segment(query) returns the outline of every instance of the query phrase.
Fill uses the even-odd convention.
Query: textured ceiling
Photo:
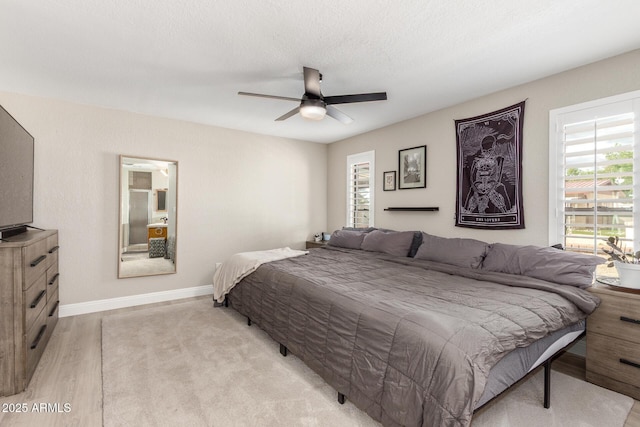
[[[286,0],[50,0],[46,1],[0,0],[0,90],[53,98],[277,136],[320,142],[333,142],[548,75],[640,48],[640,0],[328,0],[304,1]],[[306,121],[298,115],[280,123],[273,120],[296,106],[294,102],[237,96],[238,90],[300,98],[303,92],[302,66],[318,68],[323,75],[322,90],[324,95],[387,91],[388,101],[337,106],[356,121],[347,126],[328,117],[320,122]]]

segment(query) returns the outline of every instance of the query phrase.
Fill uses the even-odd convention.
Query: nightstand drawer
[[[609,337],[594,333],[587,333],[587,350],[586,365],[587,373],[591,372],[605,376],[621,382],[636,386],[640,385],[640,344],[634,343],[624,340]]]
[[[616,297],[607,297],[588,319],[587,322],[589,331],[637,343],[640,343],[640,313],[638,310],[638,302],[628,298]]]
[[[306,249],[319,248],[326,246],[328,243],[328,241],[322,241],[318,242],[312,241],[306,241]]]

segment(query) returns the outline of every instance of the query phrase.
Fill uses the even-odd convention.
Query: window
[[[375,177],[375,151],[361,153],[347,156],[347,216],[346,225],[349,227],[372,227],[374,224],[374,209]]]
[[[602,251],[603,241],[610,236],[618,236],[629,251],[640,249],[640,234],[634,234],[634,224],[640,224],[640,200],[637,196],[640,192],[640,139],[636,129],[640,120],[640,91],[550,111],[550,143],[549,240],[550,244],[562,242],[566,249],[605,256]],[[615,274],[612,269],[606,274]]]

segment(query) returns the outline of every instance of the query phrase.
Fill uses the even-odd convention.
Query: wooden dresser
[[[328,241],[323,240],[319,242],[313,241],[306,241],[306,249],[317,248],[323,247],[327,245],[328,243]]]
[[[627,395],[640,401],[640,291],[620,288],[599,284],[588,289],[601,298],[602,302],[595,312],[588,317],[587,328],[586,377],[588,381],[601,386]]]
[[[59,289],[58,258],[58,234],[56,229],[45,231],[28,231],[0,242],[0,396],[12,395],[24,391],[28,385],[58,320]]]

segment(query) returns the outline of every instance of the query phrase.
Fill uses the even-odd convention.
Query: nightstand
[[[311,241],[306,241],[306,249],[317,248],[323,247],[327,245],[328,241],[325,241],[323,240],[319,242]]]
[[[597,283],[588,290],[601,298],[601,304],[587,319],[586,379],[590,382],[627,395],[637,400],[640,400],[640,291],[610,286]]]

